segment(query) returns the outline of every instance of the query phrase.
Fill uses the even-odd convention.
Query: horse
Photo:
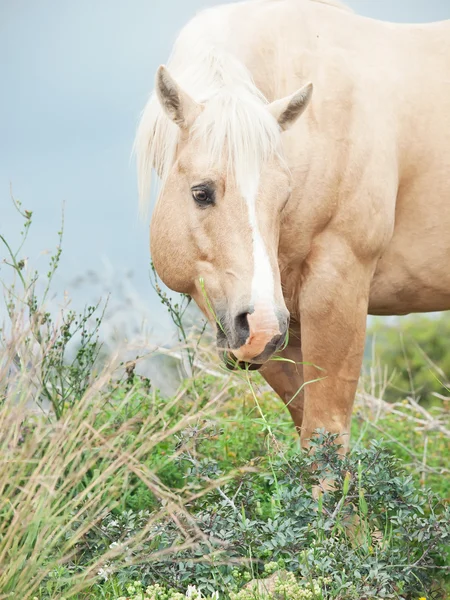
[[[152,181],[160,182],[150,229],[150,248],[156,271],[170,289],[190,295],[217,331],[217,345],[226,362],[257,370],[287,405],[304,447],[319,428],[335,434],[345,453],[348,448],[352,409],[363,358],[367,316],[450,310],[450,21],[419,25],[394,24],[361,17],[336,0],[248,0],[207,9],[193,18],[180,32],[167,65],[158,68],[154,89],[142,114],[135,139],[141,211],[146,212]]]

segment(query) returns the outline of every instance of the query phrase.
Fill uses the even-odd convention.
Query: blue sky
[[[133,282],[158,329],[167,322],[148,283],[148,226],[138,221],[134,163],[129,160],[137,120],[152,86],[156,68],[166,60],[177,32],[190,16],[203,7],[219,4],[213,0],[78,0],[0,0],[0,231],[13,239],[20,226],[9,201],[10,182],[16,196],[34,213],[34,225],[26,254],[38,264],[46,260],[39,253],[55,245],[63,201],[66,221],[62,263],[57,285],[61,289],[88,270],[95,270],[106,277],[104,288],[113,287],[133,271]],[[425,22],[450,18],[450,2],[443,0],[351,0],[347,3],[361,14],[379,19],[403,22]],[[78,293],[90,302],[97,292],[92,286]]]

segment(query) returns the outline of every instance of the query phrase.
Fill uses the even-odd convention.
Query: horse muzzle
[[[228,320],[228,327],[223,326],[224,320],[220,318],[217,334],[217,341],[218,347],[226,351],[226,363],[229,368],[246,366],[246,368],[257,369],[282,347],[285,341],[289,324],[289,312],[285,309],[274,309],[274,307],[255,304],[255,306],[239,312],[234,318]]]

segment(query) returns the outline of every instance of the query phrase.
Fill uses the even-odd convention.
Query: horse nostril
[[[247,340],[250,335],[250,330],[248,320],[249,312],[243,312],[235,317],[235,323],[234,321],[236,336],[237,334],[238,339],[242,340],[242,344]]]

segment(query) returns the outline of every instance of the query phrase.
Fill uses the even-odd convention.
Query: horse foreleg
[[[281,360],[272,360],[268,362],[262,367],[260,372],[267,382],[280,397],[286,405],[289,411],[298,432],[300,433],[302,425],[304,405],[303,370],[299,323],[292,322],[289,331],[289,340],[287,346],[280,352],[276,354]]]
[[[316,429],[322,428],[329,432],[339,434],[338,441],[343,447],[344,451],[348,451],[352,409],[363,358],[370,279],[373,269],[371,265],[360,260],[343,244],[337,244],[333,247],[327,246],[323,253],[317,252],[306,268],[300,292],[300,307],[304,380],[309,384],[305,386],[304,416],[301,433],[302,445],[308,447],[308,442]]]

